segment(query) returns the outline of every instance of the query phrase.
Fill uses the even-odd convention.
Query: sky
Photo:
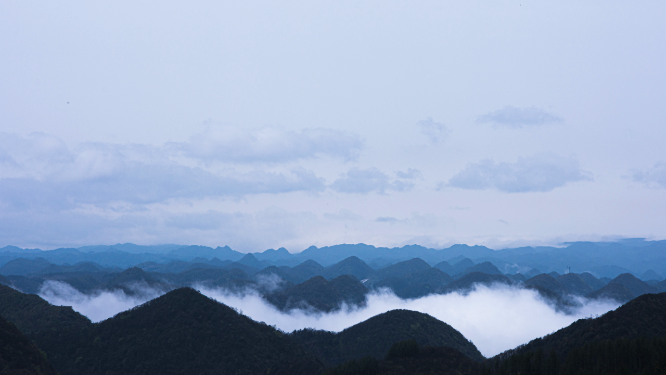
[[[665,3],[661,1],[459,2],[425,1],[248,1],[174,2],[2,1],[0,10],[0,245],[48,248],[114,243],[225,245],[246,253],[284,246],[295,253],[308,247],[361,242],[378,246],[417,244],[438,248],[460,243],[485,245],[495,248],[629,237],[666,239],[666,69]]]

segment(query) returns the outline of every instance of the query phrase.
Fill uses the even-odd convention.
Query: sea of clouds
[[[343,306],[340,310],[328,313],[300,309],[283,312],[266,302],[257,291],[248,290],[242,293],[232,292],[225,289],[214,289],[194,285],[202,294],[234,308],[257,321],[262,321],[287,332],[304,328],[314,328],[337,332],[382,313],[396,309],[406,309],[426,313],[452,326],[473,342],[484,356],[489,357],[565,327],[579,319],[598,316],[618,307],[616,302],[579,299],[580,305],[568,312],[558,310],[540,297],[535,291],[500,285],[490,287],[478,286],[467,294],[451,293],[443,295],[433,295],[407,300],[399,298],[389,290],[369,293],[366,306],[357,308]],[[106,319],[158,296],[164,292],[151,289],[145,285],[135,285],[131,296],[121,291],[110,292],[106,291],[88,295],[82,293],[62,282],[48,281],[41,287],[40,296],[55,305],[67,305],[96,322]]]

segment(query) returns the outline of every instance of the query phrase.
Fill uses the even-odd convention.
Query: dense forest
[[[514,374],[664,374],[666,370],[666,294],[645,294],[598,318],[579,320],[570,326],[489,359],[483,358],[474,345],[452,327],[426,314],[405,310],[394,310],[374,317],[337,333],[305,329],[289,334],[250,318],[189,288],[179,288],[151,301],[99,323],[93,323],[70,308],[50,305],[38,296],[26,294],[0,285],[0,314],[12,323],[2,325],[2,364],[9,373],[22,373],[11,370],[30,363],[31,369],[39,368],[39,372],[23,372],[49,374],[53,367],[63,374],[170,374],[185,373],[208,374],[430,374],[440,373],[505,375]]]
[[[409,247],[387,250],[385,258],[372,258],[379,249],[364,245],[312,248],[297,257],[282,249],[242,255],[228,248],[166,247],[144,254],[146,247],[123,245],[118,248],[61,249],[52,253],[14,248],[0,250],[0,315],[8,322],[3,326],[2,369],[5,373],[52,373],[54,368],[61,374],[169,374],[186,373],[209,374],[419,374],[442,373],[471,374],[664,374],[666,332],[666,282],[659,273],[649,269],[638,276],[619,266],[600,267],[595,275],[589,272],[557,272],[543,265],[547,273],[534,268],[510,269],[504,261],[517,253],[534,260],[555,250],[526,248],[506,251],[501,259],[489,257],[488,248],[456,246],[442,250]],[[579,306],[582,299],[612,299],[625,305],[600,317],[580,320],[567,327],[486,360],[472,343],[453,327],[428,315],[408,310],[395,310],[380,314],[337,333],[308,329],[288,333],[254,320],[199,293],[190,287],[222,288],[235,293],[255,292],[280,311],[303,309],[313,313],[365,306],[369,294],[388,290],[405,299],[455,292],[466,295],[480,285],[501,285],[533,291],[537,297],[564,313]],[[70,307],[54,306],[37,295],[46,283],[65,282],[81,293],[94,294],[103,291],[132,295],[148,292],[162,296],[96,324]],[[614,252],[624,245],[578,243],[563,250],[563,254]],[[653,255],[665,244],[644,242],[640,250]],[[399,259],[411,250],[423,258]],[[118,266],[124,258],[128,266]],[[88,260],[67,263],[62,260]]]

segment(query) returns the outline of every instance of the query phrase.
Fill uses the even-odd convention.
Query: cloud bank
[[[478,117],[476,121],[478,123],[491,123],[500,126],[512,128],[521,128],[527,126],[538,126],[553,123],[563,122],[563,119],[555,115],[549,113],[537,107],[531,107],[519,108],[511,106],[507,106],[502,109],[493,111]]]
[[[131,289],[137,294],[130,296],[126,295],[122,290],[97,292],[99,293],[88,295],[82,293],[66,283],[52,280],[47,280],[40,289],[39,295],[44,299],[53,305],[70,306],[76,311],[87,317],[93,322],[98,322],[109,318],[121,312],[160,296],[163,292],[151,288],[147,285],[135,284]]]
[[[593,180],[591,173],[581,170],[579,163],[575,158],[566,158],[551,154],[542,154],[534,156],[518,158],[517,163],[496,163],[491,160],[484,160],[478,163],[472,163],[451,178],[448,183],[440,186],[448,186],[465,189],[476,190],[495,189],[507,193],[530,192],[547,192],[573,182]]]
[[[239,163],[279,163],[319,157],[331,157],[346,160],[355,160],[363,147],[364,143],[360,136],[338,130],[318,128],[314,129],[304,129],[300,131],[287,131],[274,127],[266,127],[255,129],[247,129],[235,127],[211,126],[203,132],[192,136],[188,142],[174,143],[167,144],[168,148],[175,150],[185,156],[206,161],[219,161]]]
[[[565,327],[581,318],[597,316],[617,307],[617,303],[592,301],[585,301],[572,315],[557,311],[543,300],[534,291],[503,286],[486,287],[481,285],[466,295],[455,293],[444,295],[432,295],[412,300],[402,300],[389,291],[369,294],[366,307],[355,309],[344,306],[340,311],[329,313],[318,313],[306,310],[293,310],[288,313],[281,312],[261,298],[256,292],[249,290],[243,294],[238,294],[222,289],[210,289],[194,286],[205,295],[234,308],[255,320],[265,322],[287,332],[304,328],[313,328],[339,332],[348,327],[366,320],[378,314],[395,309],[406,309],[426,313],[452,326],[473,342],[485,357],[489,357]],[[94,321],[100,321],[146,301],[144,298],[131,298],[119,292],[111,293],[106,292],[90,296],[83,295],[65,284],[52,282],[41,291],[40,295],[52,304],[69,305]]]

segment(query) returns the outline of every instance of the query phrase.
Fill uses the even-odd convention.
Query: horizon
[[[415,243],[398,246],[379,246],[362,242],[354,243],[342,243],[320,246],[311,245],[299,251],[293,251],[285,247],[271,248],[246,252],[234,248],[228,245],[212,245],[212,246],[197,244],[160,243],[154,244],[139,244],[130,242],[110,244],[92,244],[77,246],[61,246],[49,248],[29,247],[23,247],[10,244],[5,245],[0,248],[15,247],[25,250],[35,250],[48,251],[62,249],[79,249],[87,247],[94,247],[101,246],[108,247],[128,245],[132,245],[144,247],[177,246],[184,247],[196,246],[207,247],[214,249],[219,248],[228,248],[234,251],[245,254],[262,253],[266,251],[283,249],[287,250],[290,254],[298,254],[312,247],[319,248],[323,248],[348,245],[365,245],[377,248],[385,248],[389,249],[402,248],[412,246],[417,246],[438,251],[447,249],[457,245],[462,245],[471,247],[476,246],[484,247],[494,251],[498,251],[518,248],[523,247],[541,247],[564,248],[576,243],[626,243],[639,241],[640,242],[655,242],[664,241],[664,239],[652,239],[637,237],[632,237],[620,238],[615,237],[611,238],[605,238],[599,241],[583,241],[563,242],[555,244],[541,244],[535,245],[525,244],[518,246],[494,248],[481,244],[454,243],[443,247],[430,247]]]
[[[627,237],[666,238],[666,157],[663,152],[666,135],[665,52],[653,47],[666,44],[665,4],[654,0],[639,4],[611,1],[541,3],[528,1],[487,4],[395,1],[359,3],[351,1],[309,4],[291,0],[285,3],[138,4],[126,1],[62,5],[7,2],[0,3],[0,77],[3,87],[0,97],[0,242],[23,247],[81,246],[102,243],[175,243],[226,244],[245,253],[273,247],[296,249],[342,243],[368,243],[389,248],[414,243],[435,249],[462,242],[498,248]]]

